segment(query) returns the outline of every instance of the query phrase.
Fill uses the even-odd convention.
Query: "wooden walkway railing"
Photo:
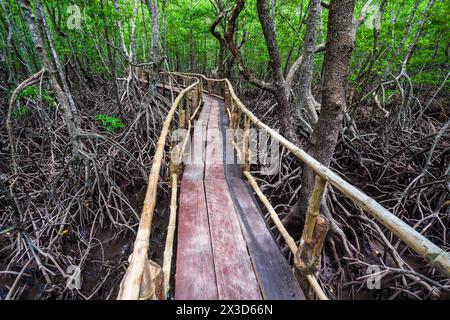
[[[315,246],[314,251],[319,254],[323,239],[314,239],[325,235],[316,234],[321,217],[319,213],[320,204],[327,184],[331,185],[383,225],[408,246],[427,261],[431,266],[441,271],[446,277],[450,277],[450,255],[382,206],[375,200],[343,179],[337,174],[317,161],[303,150],[289,141],[277,132],[262,122],[240,101],[228,79],[211,79],[199,74],[171,73],[163,73],[161,77],[163,83],[167,83],[169,79],[178,78],[180,83],[187,86],[180,93],[172,106],[165,122],[158,143],[149,179],[149,184],[136,240],[128,269],[122,282],[118,298],[122,299],[155,298],[162,299],[166,298],[173,240],[173,233],[169,229],[164,264],[164,275],[160,275],[157,266],[148,260],[149,239],[153,212],[155,205],[157,188],[160,168],[169,126],[177,109],[179,109],[179,121],[183,122],[185,110],[191,110],[194,104],[198,110],[201,103],[201,93],[205,91],[209,95],[223,99],[230,119],[232,129],[236,131],[243,117],[244,130],[244,142],[241,149],[234,140],[232,144],[243,161],[243,173],[268,211],[272,220],[294,256],[296,266],[301,266],[303,261],[298,261],[300,248],[304,248],[305,244]],[[306,221],[299,248],[283,226],[274,209],[261,191],[256,181],[250,173],[250,155],[248,137],[252,124],[258,127],[266,132],[316,173],[315,187],[308,206]],[[177,177],[176,170],[171,170],[171,174],[173,189],[170,221],[174,222],[174,216],[176,212],[176,186]],[[327,299],[313,274],[304,274],[319,299]],[[188,108],[183,107],[181,102],[189,100]],[[190,117],[188,127],[190,129],[190,122],[195,117]],[[162,284],[158,287],[158,281],[164,284],[164,290]],[[186,81],[193,81],[189,86]],[[190,94],[190,99],[185,98]],[[169,228],[174,227],[169,223]]]
[[[156,264],[148,260],[148,255],[152,220],[156,202],[160,172],[170,126],[178,108],[178,127],[182,128],[191,127],[191,117],[186,118],[186,114],[191,114],[195,115],[201,105],[202,97],[202,81],[195,77],[183,76],[179,76],[180,83],[188,86],[182,90],[176,98],[167,116],[162,129],[161,134],[158,140],[150,174],[147,190],[136,239],[134,245],[133,252],[129,259],[130,264],[124,277],[121,284],[118,299],[134,300],[141,299],[165,299],[167,291],[162,286],[168,287],[168,278],[170,274],[170,265],[173,239],[174,233],[172,229],[174,225],[174,219],[176,212],[176,199],[177,187],[172,188],[171,214],[168,233],[168,247],[166,251],[163,270]],[[177,181],[176,159],[171,158],[170,173],[172,181],[172,185],[176,187]],[[140,80],[149,79],[148,77],[143,79],[144,74],[140,71]],[[183,150],[179,150],[178,154],[182,154]],[[189,131],[185,139],[188,139]]]

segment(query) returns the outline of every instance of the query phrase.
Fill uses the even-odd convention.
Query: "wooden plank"
[[[226,179],[232,178],[237,179],[241,179],[242,177],[242,166],[238,164],[226,164],[225,167],[225,175]]]
[[[209,117],[210,105],[205,104],[202,109],[200,113],[199,119],[195,122],[194,127],[192,138],[192,142],[190,144],[190,148],[183,175],[183,179],[192,180],[202,180],[204,177],[204,166],[206,146],[205,143],[206,141],[207,125]]]
[[[211,106],[210,115],[208,122],[207,143],[205,159],[205,179],[224,179],[225,175],[223,163],[223,157],[224,153],[223,146],[223,136],[220,124],[220,109],[216,99],[212,99],[210,106]]]
[[[185,180],[203,180],[204,178],[204,174],[205,168],[204,164],[186,164],[184,170],[182,179]]]
[[[194,128],[192,139],[191,149],[193,153],[192,154],[193,158],[192,159],[192,163],[197,164],[199,164],[204,163],[204,159],[206,147],[205,142],[206,144],[206,137],[207,131],[205,126],[201,123],[197,123]]]
[[[284,256],[282,255],[278,246],[274,240],[264,220],[261,212],[247,184],[241,179],[235,179],[231,178],[227,180],[240,219],[243,232],[262,292],[264,299],[273,300],[304,300],[305,297],[296,280]]]
[[[225,176],[227,176],[227,171],[229,175],[233,175],[237,178],[241,177],[240,166],[237,165],[237,158],[232,145],[230,137],[227,136],[229,127],[228,117],[225,113],[223,101],[218,104],[219,108],[219,128],[222,134],[223,156],[223,160],[224,166]]]
[[[208,213],[210,222],[211,240],[213,249],[218,295],[219,299],[228,300],[244,300],[251,299],[255,300],[261,298],[259,287],[247,250],[244,238],[241,231],[236,211],[234,206],[225,180],[205,180],[205,185]]]
[[[205,167],[205,171],[204,178],[205,180],[218,179],[225,179],[225,177],[224,166],[220,164],[206,164]]]
[[[217,102],[213,101],[210,105],[210,115],[208,120],[207,135],[207,140],[205,162],[207,166],[210,164],[214,165],[223,164],[223,153],[224,155],[223,146],[223,137],[221,129],[219,126],[219,107]],[[217,167],[215,167],[208,167],[213,169]]]
[[[223,164],[223,137],[221,132],[218,127],[212,128],[208,125],[206,147],[205,164]]]
[[[181,182],[180,195],[179,222],[178,227],[178,239],[175,284],[175,299],[180,300],[189,300],[218,299],[218,293],[216,283],[208,217],[203,181],[195,180],[184,180]]]

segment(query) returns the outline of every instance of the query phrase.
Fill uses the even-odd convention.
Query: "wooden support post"
[[[251,122],[249,117],[245,116],[244,125],[244,132],[243,147],[242,151],[243,161],[244,162],[243,167],[243,171],[250,171],[250,152],[249,148],[250,132],[250,126]]]
[[[185,118],[185,110],[184,106],[186,103],[186,99],[184,96],[183,98],[180,102],[179,107],[179,128],[184,130],[186,121]]]
[[[181,155],[182,150],[179,145],[172,141],[170,148],[170,159],[169,170],[170,178],[174,174],[181,177],[182,169],[182,164],[179,159]],[[186,110],[184,107],[186,103],[186,96],[183,96],[178,105],[179,114],[178,123],[178,129],[185,129],[186,119]]]
[[[197,105],[197,92],[196,88],[193,88],[191,92],[190,90],[190,98],[191,114],[194,112]],[[189,118],[190,120],[190,117]]]
[[[310,199],[307,211],[305,223],[302,236],[299,247],[295,255],[294,261],[298,270],[297,274],[300,284],[306,292],[307,287],[312,285],[311,280],[308,275],[314,276],[320,268],[321,262],[321,253],[324,241],[330,225],[329,221],[320,214],[320,208],[323,196],[326,188],[327,182],[326,180],[318,175],[316,175],[314,188]],[[313,287],[310,288],[316,291]]]
[[[156,263],[151,260],[146,259],[144,263],[144,267],[142,277],[139,288],[139,293],[137,299],[142,300],[162,300],[166,299],[164,295],[164,290],[163,286],[164,278],[162,270],[160,266]],[[123,295],[124,280],[121,281],[119,292],[119,297]],[[129,256],[129,263],[132,259],[132,255]]]
[[[316,219],[316,221],[312,236],[311,237],[311,242],[307,242],[302,238],[298,249],[295,256],[295,264],[299,269],[303,277],[309,274],[315,275],[320,268],[321,260],[321,252],[324,241],[330,225],[329,221],[323,216],[319,215]]]
[[[183,148],[178,144],[173,143],[170,147],[170,154],[169,173],[170,177],[174,174],[178,175],[176,176],[181,176],[183,171],[182,160],[180,161],[180,157],[182,156]]]
[[[147,260],[144,271],[140,288],[139,300],[165,300],[164,294],[163,283],[163,275],[161,267],[156,263],[150,260]]]
[[[207,80],[207,85],[208,95],[211,95],[211,81],[209,80]]]
[[[234,101],[232,104],[232,116],[231,127],[233,130],[233,135],[238,126],[239,114],[239,109],[236,107]]]
[[[324,192],[326,187],[327,181],[318,175],[316,175],[314,188],[310,199],[307,211],[305,223],[303,231],[302,238],[306,243],[311,244],[312,240],[313,233],[316,222],[317,216],[318,218],[320,212],[320,208]]]
[[[235,126],[235,130],[239,129],[241,126],[242,112],[241,114],[240,110],[237,110],[237,114],[236,118],[237,120]]]
[[[329,221],[320,215],[320,208],[324,192],[328,181],[316,174],[314,188],[309,202],[302,236],[299,248],[296,255],[299,268],[306,274],[308,273],[313,274],[317,271],[320,266],[320,256],[321,250],[329,225]]]

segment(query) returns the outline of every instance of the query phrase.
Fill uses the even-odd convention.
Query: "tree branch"
[[[292,65],[286,77],[285,84],[286,89],[288,96],[290,91],[292,87],[294,81],[295,75],[301,65],[303,56],[302,54]],[[316,47],[315,53],[317,53],[325,51],[325,43],[322,43]]]
[[[245,66],[240,49],[236,45],[233,40],[233,36],[236,28],[236,21],[245,4],[245,0],[237,0],[236,4],[231,13],[230,17],[227,31],[225,35],[225,39],[227,43],[229,49],[236,61],[240,72],[244,78],[252,84],[264,90],[270,91],[272,93],[276,91],[275,85],[265,82],[259,79]]]

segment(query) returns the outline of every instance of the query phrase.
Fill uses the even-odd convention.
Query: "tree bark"
[[[351,55],[354,47],[355,33],[355,26],[353,20],[353,14],[356,0],[332,0],[329,6],[328,29],[324,66],[324,81],[322,91],[322,104],[321,113],[316,126],[310,137],[306,150],[309,154],[324,165],[329,166],[336,146],[339,133],[342,127],[343,112],[346,108],[346,89],[350,66]],[[309,167],[304,166],[302,174],[302,187],[297,201],[288,216],[283,219],[283,223],[291,234],[298,236],[301,232],[300,228],[303,222],[308,202],[314,186],[315,174]]]
[[[8,59],[7,59],[11,64],[12,71],[10,70],[9,69],[8,76],[8,82],[12,82],[17,75],[17,71],[15,65],[15,61],[13,58],[13,28],[10,21],[9,17],[9,13],[8,13],[4,4],[3,0],[0,0],[1,9],[2,9],[5,22],[5,25],[7,30],[6,45],[6,49],[8,57]]]
[[[117,83],[117,78],[116,65],[114,57],[112,52],[109,34],[109,27],[108,29],[105,13],[102,16],[104,26],[105,38],[107,43],[106,43],[108,58],[111,70],[111,74],[112,78],[114,94],[116,99],[117,106],[119,110],[119,113],[122,114],[122,110],[120,100],[118,88]],[[100,1],[102,11],[104,12],[104,0]]]
[[[316,47],[318,31],[318,24],[320,19],[321,9],[321,0],[310,0],[306,24],[306,29],[304,45],[304,51],[301,64],[299,70],[298,80],[296,84],[296,105],[295,112],[296,120],[306,122],[306,133],[310,134],[312,130],[315,126],[318,120],[318,114],[316,109],[320,106],[315,100],[312,94],[311,89],[314,61],[314,56],[316,52]]]
[[[130,20],[131,27],[130,40],[129,48],[127,48],[123,31],[122,26],[122,22],[118,19],[117,24],[118,28],[122,46],[122,50],[124,54],[127,59],[129,72],[126,83],[126,90],[121,99],[122,101],[126,94],[130,95],[129,88],[134,88],[135,82],[135,36],[136,26],[135,19],[137,15],[138,9],[138,0],[134,0],[134,4],[132,17]],[[113,0],[114,6],[117,13],[120,13],[120,8],[118,0]]]
[[[193,6],[193,0],[190,0],[190,13],[189,18],[190,16],[189,27],[189,69],[192,73],[194,70],[194,46],[193,27],[193,23],[192,19],[193,13],[192,14]]]
[[[167,56],[167,23],[165,9],[166,11],[166,1],[164,0],[162,0],[161,13],[162,14],[161,19],[162,25],[161,34],[161,38],[162,54],[165,56]]]
[[[286,138],[296,143],[300,143],[295,130],[295,126],[289,104],[285,80],[283,74],[281,59],[278,47],[274,22],[271,17],[269,6],[267,0],[257,0],[257,6],[258,16],[261,24],[270,59],[269,65],[273,75],[273,81],[269,83],[259,79],[245,66],[239,46],[235,43],[234,38],[236,27],[236,21],[245,4],[245,0],[238,0],[235,5],[231,13],[228,23],[227,30],[224,38],[228,48],[234,57],[238,66],[240,73],[247,81],[261,89],[268,91],[273,95],[277,102],[278,106],[278,116],[281,127]]]
[[[223,78],[224,76],[224,55],[226,48],[226,41],[216,29],[220,23],[224,16],[224,12],[221,10],[224,8],[219,8],[220,11],[218,15],[211,25],[210,30],[211,34],[218,40],[219,44],[219,52],[218,57],[217,68],[214,73],[219,78]]]
[[[21,0],[21,6],[25,15],[29,28],[31,36],[36,48],[38,54],[46,71],[49,72],[50,83],[56,98],[60,104],[61,111],[67,126],[74,156],[79,156],[82,146],[79,138],[80,128],[80,121],[79,114],[68,87],[64,71],[60,62],[52,41],[50,34],[46,26],[44,14],[40,0],[35,0],[34,5],[36,12],[36,17],[34,17],[29,0]],[[41,28],[47,35],[47,40],[57,69],[55,73],[52,62],[49,59],[44,45],[44,41],[41,32]],[[61,82],[63,87],[59,86]]]
[[[147,4],[151,15],[152,27],[152,62],[153,62],[150,75],[150,79],[151,83],[150,85],[151,91],[151,95],[155,96],[157,92],[157,84],[159,80],[159,72],[161,64],[164,58],[161,56],[159,46],[160,36],[159,13],[157,0],[147,0]]]
[[[277,101],[280,124],[284,131],[284,133],[287,138],[295,143],[300,143],[296,133],[292,114],[289,105],[288,95],[286,93],[285,84],[285,80],[283,76],[282,62],[279,51],[276,34],[275,23],[272,18],[267,0],[257,0],[257,6],[258,16],[260,21],[267,46],[270,59],[270,65],[273,75],[274,80],[273,84],[275,88],[275,97]]]

